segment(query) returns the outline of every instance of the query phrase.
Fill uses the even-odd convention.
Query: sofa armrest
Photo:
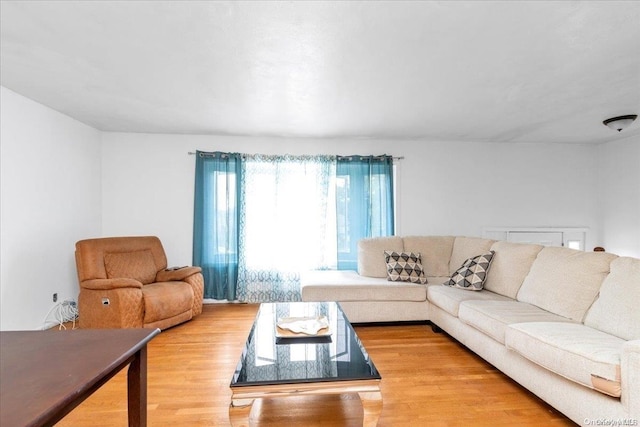
[[[188,277],[201,272],[201,268],[193,266],[191,267],[183,267],[176,269],[167,269],[159,271],[156,276],[156,282],[178,281],[182,281]]]
[[[640,340],[634,340],[626,342],[622,348],[621,361],[621,379],[622,393],[621,397],[622,403],[628,411],[630,417],[637,420],[640,419]]]
[[[80,284],[81,287],[85,289],[96,290],[108,290],[122,288],[142,288],[142,283],[134,279],[126,278],[116,278],[114,279],[93,279],[82,281]]]

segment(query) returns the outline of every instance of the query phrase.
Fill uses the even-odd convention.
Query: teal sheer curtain
[[[242,179],[242,163],[241,155],[237,153],[224,153],[218,152],[208,153],[197,151],[196,157],[193,241],[193,265],[200,266],[204,277],[204,298],[233,301],[237,299],[239,220],[240,214],[239,205],[240,183]]]
[[[393,160],[391,156],[354,156],[337,157],[336,176],[336,198],[338,245],[337,257],[338,261],[337,268],[343,270],[357,270],[357,243],[360,239],[374,237],[393,235],[394,229]]]

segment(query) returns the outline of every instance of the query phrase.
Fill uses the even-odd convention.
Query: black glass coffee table
[[[229,415],[232,426],[248,426],[252,405],[255,399],[308,395],[357,393],[361,399],[364,411],[363,426],[376,426],[382,407],[382,396],[380,390],[380,375],[338,303],[332,302],[295,302],[291,303],[267,303],[261,304],[230,385],[232,393]],[[320,331],[317,335],[293,334],[276,327],[278,320],[292,318],[317,318],[326,317],[329,327]]]

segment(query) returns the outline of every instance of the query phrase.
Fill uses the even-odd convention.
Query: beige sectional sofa
[[[435,236],[394,237],[364,239],[359,244],[358,272],[328,271],[305,273],[302,278],[302,300],[307,301],[339,300],[350,322],[430,321],[580,425],[640,425],[640,260],[601,252],[586,252],[563,248],[514,243],[469,237]],[[420,253],[428,281],[427,285],[388,281],[384,255],[385,250]],[[488,251],[495,252],[482,291],[473,291],[443,285],[465,260]]]

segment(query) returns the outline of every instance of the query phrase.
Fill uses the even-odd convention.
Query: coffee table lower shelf
[[[233,427],[248,427],[253,403],[255,399],[276,398],[293,396],[338,394],[349,393],[357,393],[361,400],[364,412],[363,421],[363,427],[376,426],[383,407],[382,395],[380,389],[380,380],[361,380],[303,383],[268,385],[260,385],[236,387],[232,387],[232,398],[229,410],[229,419]]]

